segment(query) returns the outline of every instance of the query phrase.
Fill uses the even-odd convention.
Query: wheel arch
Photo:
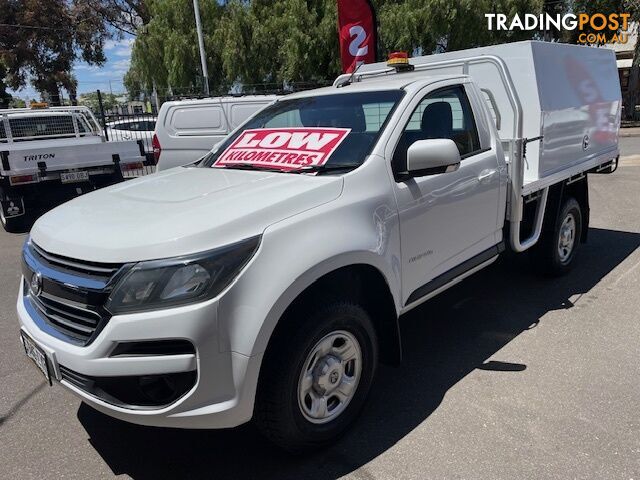
[[[581,243],[586,243],[588,235],[590,215],[589,195],[588,184],[588,177],[586,174],[584,178],[568,184],[564,184],[562,199],[562,204],[568,197],[574,197],[580,206],[582,215],[581,222]]]
[[[402,356],[401,342],[398,319],[399,306],[393,294],[386,276],[380,269],[370,263],[358,262],[335,267],[314,276],[305,282],[301,282],[300,277],[280,298],[289,299],[284,306],[277,309],[278,301],[270,313],[278,317],[269,335],[265,348],[266,353],[276,336],[286,332],[287,324],[293,318],[287,314],[298,308],[303,308],[304,303],[324,297],[322,296],[355,300],[365,308],[373,320],[378,336],[381,362],[395,366],[400,363]]]
[[[563,205],[568,198],[575,198],[579,205],[582,213],[581,224],[581,244],[587,241],[590,214],[588,184],[587,175],[583,176],[585,177],[573,181],[569,180],[552,186],[550,188],[547,210],[544,227],[545,230],[553,230],[557,218]]]

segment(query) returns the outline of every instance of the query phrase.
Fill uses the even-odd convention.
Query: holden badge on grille
[[[37,272],[32,275],[30,283],[30,290],[33,296],[39,296],[42,290],[42,275],[38,272]]]

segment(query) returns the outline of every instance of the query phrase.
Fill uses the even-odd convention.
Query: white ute
[[[352,422],[364,404],[379,362],[398,363],[402,352],[397,321],[402,314],[496,260],[503,250],[529,251],[546,272],[559,275],[570,268],[589,225],[588,174],[613,172],[617,164],[621,98],[614,54],[610,50],[534,42],[526,42],[410,59],[411,65],[396,57],[393,66],[374,64],[338,78],[333,86],[283,97],[247,121],[196,166],[177,168],[87,194],[51,211],[37,221],[23,249],[23,277],[17,307],[25,350],[51,381],[57,381],[101,412],[137,424],[187,428],[225,428],[254,420],[267,437],[289,450],[300,450],[333,441]]]
[[[135,141],[106,142],[99,124],[88,107],[56,107],[40,109],[16,109],[0,110],[0,220],[6,231],[15,231],[28,227],[30,219],[40,211],[57,205],[80,194],[108,185],[122,181],[122,170],[141,168],[144,160],[144,146]]]

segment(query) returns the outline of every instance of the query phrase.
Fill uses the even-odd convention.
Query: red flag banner
[[[375,12],[370,0],[338,0],[338,21],[342,68],[344,73],[351,73],[360,63],[372,63],[376,61],[377,39]]]

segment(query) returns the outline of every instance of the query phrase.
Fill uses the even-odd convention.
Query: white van
[[[233,96],[192,100],[173,101],[164,103],[159,112],[153,139],[153,149],[158,171],[192,163],[211,150],[214,145],[221,141],[232,131],[254,114],[277,99],[276,95],[255,95],[238,97]]]

